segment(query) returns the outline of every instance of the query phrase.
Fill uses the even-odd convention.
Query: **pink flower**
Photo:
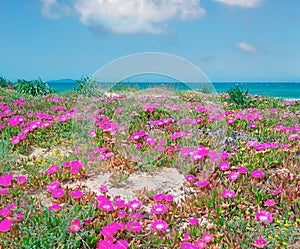
[[[254,242],[256,243],[253,243],[254,246],[258,248],[263,248],[266,244],[267,242],[264,238],[260,237]]]
[[[249,124],[250,128],[256,128],[257,127],[256,123],[251,123]]]
[[[124,240],[121,240],[117,241],[114,247],[114,249],[127,249],[129,246],[128,242]]]
[[[0,232],[5,232],[9,231],[13,223],[12,220],[6,219],[5,219],[1,221],[0,224]]]
[[[171,194],[169,194],[165,196],[165,200],[169,202],[173,201],[174,199],[173,195]]]
[[[243,167],[240,167],[237,169],[239,173],[246,173],[247,172],[247,168],[242,166]]]
[[[10,185],[13,178],[13,175],[11,174],[7,174],[9,175],[0,176],[0,186],[6,187],[6,186]]]
[[[183,249],[198,249],[199,247],[189,242],[184,242],[180,244],[180,248]]]
[[[10,215],[11,214],[10,209],[6,208],[2,209],[0,211],[0,216],[6,217]]]
[[[251,175],[253,178],[260,178],[264,176],[264,173],[262,171],[256,170],[252,172]]]
[[[59,167],[56,163],[55,165],[53,165],[47,169],[47,170],[42,173],[44,174],[48,174],[49,175],[54,173],[58,171]]]
[[[12,136],[11,142],[14,144],[18,144],[20,141],[20,137],[18,136],[14,136],[13,138]]]
[[[24,214],[23,213],[19,213],[14,217],[14,221],[18,221],[16,222],[23,220],[24,218]]]
[[[191,218],[190,217],[189,222],[191,225],[195,225],[198,224],[199,221],[198,218]]]
[[[164,214],[167,210],[167,206],[163,204],[157,204],[152,207],[151,212],[153,214]]]
[[[99,190],[100,190],[101,193],[106,193],[108,190],[107,186],[100,186]]]
[[[137,222],[135,222],[131,221],[127,223],[126,226],[127,230],[131,232],[135,232],[134,233],[138,232],[142,230],[142,226],[141,223]]]
[[[221,194],[222,197],[226,198],[230,198],[230,199],[235,197],[235,192],[232,190],[224,189]]]
[[[49,192],[52,192],[56,189],[60,187],[60,182],[53,182],[49,184],[47,188],[48,193]]]
[[[205,240],[204,242],[201,238],[200,240],[196,240],[195,243],[195,244],[197,247],[197,249],[202,249],[206,248],[207,244],[206,246]]]
[[[74,198],[81,198],[83,194],[82,191],[78,190],[75,190],[71,192],[70,195],[71,196]]]
[[[267,199],[264,204],[266,205],[264,206],[274,206],[275,205],[275,201],[271,199]]]
[[[223,171],[228,170],[230,169],[230,165],[229,162],[226,161],[221,163],[218,165],[218,168],[221,170],[225,170]]]
[[[273,195],[277,195],[281,192],[281,188],[279,188],[275,189],[273,192],[272,190]]]
[[[183,236],[183,238],[187,240],[191,239],[190,233],[186,232],[188,233],[184,233]]]
[[[163,220],[157,220],[153,222],[152,223],[151,225],[152,229],[153,229],[161,232],[167,230],[168,226],[167,222],[166,222]]]
[[[165,199],[165,194],[161,193],[156,195],[153,197],[154,202],[155,201],[161,201]]]
[[[63,196],[65,192],[64,191],[63,189],[59,188],[60,189],[55,189],[52,194],[52,197],[55,198],[59,198]]]
[[[53,205],[48,207],[49,212],[50,211],[55,210],[55,211],[59,211],[61,207],[59,204],[55,204]]]
[[[291,135],[290,135],[288,139],[291,141],[297,139],[299,139],[299,134],[293,134]]]
[[[206,186],[210,183],[209,182],[208,180],[199,180],[201,181],[197,181],[196,184],[197,186],[201,188]]]
[[[109,200],[105,200],[107,199],[100,201],[98,204],[98,208],[102,209],[104,211],[112,211],[114,210],[112,202]]]
[[[186,181],[193,181],[195,178],[195,176],[190,174],[191,175],[188,175],[185,177]]]
[[[9,192],[9,190],[4,188],[0,188],[0,196],[3,195],[7,195]]]
[[[133,200],[129,202],[129,207],[134,210],[140,208],[142,204],[139,200]]]
[[[208,243],[212,241],[213,239],[213,235],[208,233],[203,233],[201,239],[203,241],[206,243]]]
[[[69,228],[68,229],[69,232],[74,233],[72,232],[77,232],[82,228],[81,223],[82,222],[78,219],[73,219],[75,220],[71,220],[71,223]]]
[[[27,181],[27,177],[25,176],[18,176],[16,179],[16,180],[18,184],[22,184],[26,182]]]
[[[273,219],[271,214],[268,212],[257,212],[256,215],[256,217],[258,221],[271,223]]]
[[[228,175],[228,179],[231,181],[234,181],[238,179],[240,175],[240,173],[238,172],[233,172]]]

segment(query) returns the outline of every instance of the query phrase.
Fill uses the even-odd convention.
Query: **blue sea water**
[[[293,99],[300,99],[300,82],[275,82],[271,83],[261,82],[263,83],[257,82],[242,83],[232,82],[216,82],[211,84],[216,92],[220,93],[224,93],[228,90],[233,87],[238,86],[245,92],[247,89],[250,94],[254,94],[267,96],[274,97],[279,97]],[[180,89],[187,90],[191,88],[198,89],[196,88],[201,88],[201,84],[193,83],[189,84],[188,86],[182,83],[165,83],[131,82],[124,83],[133,87],[137,87],[141,90],[153,86],[153,84],[159,86],[163,85],[168,87],[172,87],[176,89]],[[77,86],[75,82],[59,82],[53,83],[51,82],[47,84],[58,92],[60,92],[73,89]]]

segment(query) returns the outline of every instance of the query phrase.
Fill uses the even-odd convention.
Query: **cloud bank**
[[[200,5],[200,0],[114,0],[45,0],[41,0],[42,4],[41,10],[44,16],[50,18],[58,18],[62,16],[71,14],[76,16],[79,18],[80,22],[92,28],[99,28],[105,31],[120,34],[148,33],[157,34],[164,31],[168,21],[173,19],[188,20],[200,18],[205,15],[205,11]]]
[[[244,52],[248,53],[253,54],[257,53],[257,48],[253,45],[246,42],[240,42],[236,45],[237,49],[238,49]]]
[[[253,8],[258,6],[262,1],[263,0],[214,0],[214,1],[222,3],[228,5],[233,6],[237,6],[245,8]]]

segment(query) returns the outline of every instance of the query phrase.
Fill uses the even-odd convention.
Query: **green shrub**
[[[103,96],[103,91],[95,81],[92,81],[90,77],[82,77],[81,79],[76,81],[77,86],[78,87],[74,89],[75,93],[81,95],[88,97],[98,97]]]
[[[48,86],[48,84],[44,82],[40,79],[33,80],[31,81],[27,81],[23,79],[21,80],[19,79],[15,88],[17,92],[21,93],[22,94],[26,94],[34,96],[38,96],[47,95],[55,92],[52,88]]]
[[[0,87],[8,87],[8,86],[13,84],[13,83],[7,80],[3,77],[0,77]]]
[[[250,96],[248,94],[248,88],[246,92],[244,92],[237,86],[235,87],[231,87],[227,92],[230,98],[227,101],[236,105],[237,107],[242,108],[246,108],[250,107],[252,100]]]

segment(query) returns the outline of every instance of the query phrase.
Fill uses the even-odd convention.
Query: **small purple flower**
[[[153,214],[164,214],[167,210],[167,206],[163,204],[156,204],[152,207],[151,212]]]
[[[209,182],[208,180],[199,180],[201,181],[197,181],[196,184],[197,186],[201,188],[206,186],[210,183]]]
[[[267,199],[264,204],[266,206],[274,206],[276,204],[274,200],[270,199]]]
[[[138,200],[133,200],[129,202],[129,207],[134,210],[135,210],[141,207],[142,203]]]
[[[240,167],[237,169],[239,173],[246,173],[247,172],[247,168],[242,166],[243,167]]]
[[[168,225],[166,221],[162,220],[157,220],[153,222],[152,223],[151,225],[152,229],[162,232],[168,229]]]
[[[56,189],[60,187],[60,182],[53,182],[49,184],[47,188],[48,193],[49,192],[52,192]]]
[[[253,178],[260,178],[264,176],[264,173],[262,171],[256,170],[252,172],[251,175]]]
[[[224,189],[221,194],[222,197],[226,198],[230,198],[231,199],[235,197],[235,192],[232,190]]]
[[[223,162],[218,165],[218,167],[220,170],[224,170],[225,171],[230,169],[230,165],[228,161],[225,161]]]
[[[263,222],[263,223],[266,222],[271,223],[273,219],[272,215],[268,212],[257,212],[256,215],[257,220]]]
[[[75,190],[71,192],[70,195],[71,196],[74,198],[81,198],[83,195],[82,191],[78,190]]]
[[[65,193],[63,189],[59,188],[60,189],[55,189],[52,194],[53,199],[54,198],[58,198],[62,197]]]
[[[199,221],[198,218],[191,218],[190,217],[189,222],[191,225],[195,225],[198,224]]]
[[[228,179],[231,181],[234,181],[238,179],[240,175],[240,173],[238,172],[233,172],[228,175]]]

